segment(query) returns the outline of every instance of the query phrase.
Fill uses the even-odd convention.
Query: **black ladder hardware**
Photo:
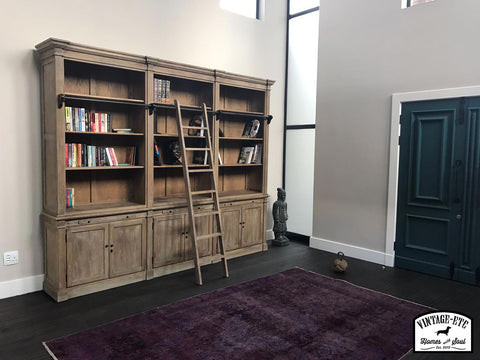
[[[174,100],[174,104],[177,114],[177,123],[179,142],[183,160],[182,163],[186,193],[189,216],[189,223],[194,259],[196,282],[198,285],[202,285],[202,278],[200,266],[198,246],[198,241],[203,239],[214,238],[218,238],[219,249],[225,277],[229,276],[223,236],[223,231],[217,184],[217,171],[213,164],[212,148],[207,108],[205,104],[202,105],[203,124],[198,127],[183,124],[182,117],[182,112],[184,109],[177,100]],[[207,216],[214,216],[214,228],[212,233],[207,234],[197,235],[196,223],[195,219]],[[210,189],[201,188],[192,190],[190,178],[191,174],[199,174],[203,173],[210,178]],[[202,209],[194,211],[192,195],[208,195],[213,203],[213,209]],[[184,129],[192,129],[198,130],[195,136],[204,141],[205,147],[186,147]],[[193,158],[188,154],[195,151],[205,151],[205,168],[200,168],[190,169],[189,159]],[[187,141],[198,141],[190,135]]]

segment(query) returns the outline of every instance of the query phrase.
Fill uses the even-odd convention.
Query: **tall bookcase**
[[[193,267],[182,166],[169,161],[169,150],[178,139],[173,98],[182,105],[185,122],[199,114],[202,103],[207,105],[212,133],[214,162],[217,169],[227,254],[229,258],[266,250],[265,228],[267,191],[269,101],[271,81],[137,55],[91,47],[57,39],[49,39],[36,46],[41,65],[43,165],[43,214],[45,249],[45,273],[44,290],[57,301],[163,275]],[[199,246],[202,265],[219,261],[217,239],[203,239]],[[260,145],[259,163],[238,164],[241,148]],[[84,109],[87,126],[67,126],[66,107],[73,109]],[[101,131],[88,121],[100,121],[90,114],[108,114],[110,124]],[[258,120],[258,133],[252,138],[242,136],[245,127],[253,118]],[[212,218],[201,217],[197,226],[199,233],[209,233],[214,224]],[[199,210],[211,208],[211,199],[199,196],[194,201]],[[200,174],[192,179],[193,189],[202,189],[208,179]],[[121,166],[113,166],[105,159],[108,149],[113,149]],[[74,189],[74,205],[67,198],[70,189]],[[163,84],[163,98],[158,98],[159,84]],[[76,150],[78,162],[69,161]],[[116,132],[112,129],[128,129]],[[193,156],[187,162],[194,162]],[[204,166],[200,161],[196,166]]]

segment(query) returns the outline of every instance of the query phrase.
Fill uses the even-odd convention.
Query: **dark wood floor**
[[[343,275],[335,275],[330,269],[335,255],[310,248],[304,244],[292,242],[290,246],[279,248],[272,248],[266,252],[229,260],[230,278],[226,279],[222,278],[220,264],[203,267],[204,286],[195,286],[193,270],[187,271],[74,299],[61,303],[56,303],[42,292],[38,292],[6,299],[0,300],[0,359],[10,359],[47,360],[51,358],[41,345],[43,341],[79,331],[208,291],[261,277],[297,266],[312,271],[334,277],[340,277],[355,284],[442,310],[460,311],[474,318],[475,350],[473,354],[410,354],[404,359],[480,359],[480,287],[476,287],[396,268],[383,269],[380,265],[349,258],[349,272]]]

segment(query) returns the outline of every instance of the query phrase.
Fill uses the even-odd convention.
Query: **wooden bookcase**
[[[42,93],[43,193],[43,217],[45,246],[45,291],[57,301],[186,269],[193,267],[182,166],[168,161],[169,145],[178,140],[173,99],[177,99],[184,108],[185,122],[200,113],[202,103],[207,104],[212,132],[214,164],[218,169],[218,178],[228,258],[266,250],[265,228],[266,220],[269,108],[270,89],[274,82],[220,71],[82,45],[56,39],[49,39],[35,46],[39,55]],[[108,114],[111,121],[108,131],[98,132],[66,127],[66,107],[83,108],[87,114],[96,113]],[[199,245],[202,265],[219,261],[218,246],[215,239],[204,239]],[[68,144],[83,144],[82,150],[97,158],[98,163],[87,166],[87,155],[83,155],[83,166],[76,166],[65,159],[71,149]],[[256,164],[238,164],[241,147],[253,146],[261,144],[261,161]],[[119,163],[130,163],[124,166],[107,166],[103,161],[102,148],[113,148]],[[244,126],[252,119],[258,119],[260,124],[255,138],[242,137]],[[214,225],[210,217],[196,224],[200,234],[209,232]],[[203,175],[192,178],[193,189],[202,189],[208,180]],[[199,209],[209,210],[211,200],[200,196],[194,199]],[[159,82],[168,85],[168,97],[160,100],[157,96]],[[66,193],[72,187],[75,193],[75,205],[69,208]],[[110,129],[131,129],[127,132],[114,132]],[[135,148],[135,161],[131,162],[131,150]],[[161,162],[154,153],[156,144]],[[193,163],[193,156],[185,161]]]

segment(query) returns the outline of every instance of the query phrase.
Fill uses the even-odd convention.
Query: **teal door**
[[[402,103],[397,217],[397,228],[395,246],[395,266],[474,284],[478,283],[480,260],[479,238],[480,234],[479,208],[480,204],[479,183],[480,145],[480,97]]]

